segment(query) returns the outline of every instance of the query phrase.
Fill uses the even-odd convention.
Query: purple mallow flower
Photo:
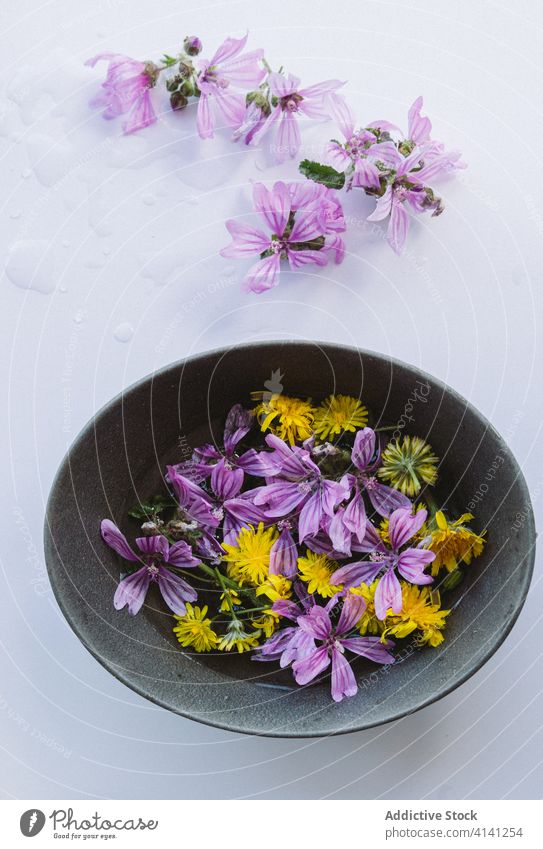
[[[301,145],[300,133],[297,121],[300,115],[311,119],[330,119],[330,100],[333,100],[335,93],[344,83],[338,80],[328,80],[306,88],[300,88],[300,79],[292,75],[285,76],[280,73],[271,72],[267,79],[271,96],[271,106],[269,114],[251,135],[247,143],[258,144],[264,136],[273,130],[277,130],[275,138],[271,145],[276,161],[280,163],[297,155]]]
[[[198,593],[184,580],[170,570],[168,566],[186,569],[196,567],[199,562],[192,554],[190,546],[182,540],[171,545],[165,536],[160,535],[138,538],[136,544],[139,550],[138,555],[133,551],[123,534],[112,521],[106,519],[101,522],[101,536],[107,544],[125,559],[134,563],[142,563],[141,567],[121,580],[114,595],[114,606],[118,610],[128,605],[129,615],[136,615],[142,606],[151,583],[156,582],[167,606],[178,615],[184,615],[186,611],[185,603],[195,601]]]
[[[198,60],[198,87],[200,91],[197,115],[197,129],[201,138],[213,138],[217,113],[226,126],[237,128],[243,122],[245,111],[245,95],[232,89],[252,89],[259,85],[266,73],[259,63],[263,56],[263,50],[259,49],[243,54],[248,35],[240,39],[227,38],[209,60],[204,59]]]
[[[356,128],[356,123],[350,108],[343,97],[338,96],[332,106],[333,116],[346,140],[343,144],[332,140],[326,147],[326,161],[335,169],[346,174],[346,188],[358,187],[379,189],[383,168],[387,166],[394,166],[398,160],[398,154],[394,141],[379,141],[374,132],[364,128]]]
[[[334,596],[326,606],[313,605],[302,610],[298,605],[288,601],[277,601],[272,608],[280,615],[295,621],[298,626],[285,628],[273,636],[262,646],[258,659],[278,659],[281,667],[291,665],[296,682],[301,685],[308,684],[331,665],[331,687],[332,697],[336,702],[356,694],[358,688],[355,676],[345,654],[346,650],[381,664],[394,663],[394,657],[389,651],[394,645],[392,641],[383,641],[378,637],[361,637],[357,635],[350,636],[365,610],[366,604],[363,598],[349,594],[343,601],[337,625],[333,626],[330,614],[339,601],[339,596]]]
[[[406,544],[423,525],[427,517],[427,511],[423,509],[418,511],[413,515],[410,509],[399,508],[390,515],[388,532],[391,548],[387,548],[371,523],[366,524],[365,538],[357,550],[369,553],[369,559],[347,564],[334,572],[330,580],[335,585],[342,585],[347,588],[357,586],[361,583],[370,584],[379,576],[379,582],[376,588],[374,600],[376,615],[381,620],[385,618],[390,607],[394,613],[400,613],[402,609],[402,597],[401,586],[395,571],[409,582],[418,585],[433,583],[433,578],[424,572],[425,567],[435,559],[435,553],[418,547],[405,548]]]
[[[257,476],[265,476],[266,468],[262,455],[254,449],[250,449],[239,455],[236,450],[239,443],[249,432],[254,422],[254,415],[251,411],[244,409],[241,404],[236,404],[230,410],[227,416],[224,430],[222,447],[208,443],[202,445],[194,450],[192,458],[177,464],[173,467],[178,473],[187,477],[196,483],[201,483],[211,474],[215,465],[223,459],[227,461],[228,467],[234,471],[240,470],[244,473]]]
[[[223,542],[233,544],[241,529],[248,524],[256,524],[267,519],[263,511],[253,503],[247,493],[240,494],[245,474],[241,468],[236,468],[224,457],[212,467],[210,478],[210,494],[193,481],[178,472],[175,466],[167,466],[167,478],[173,489],[179,506],[189,518],[197,524],[204,534],[203,542],[204,548],[199,547],[202,557],[209,547],[217,553],[221,551],[220,545],[215,536],[217,528],[222,526]]]
[[[376,210],[368,217],[368,221],[379,221],[389,218],[387,237],[395,252],[401,253],[405,244],[410,222],[409,213],[416,214],[431,211],[434,217],[444,211],[442,202],[428,185],[428,181],[440,174],[465,167],[456,151],[447,152],[442,143],[431,139],[431,121],[421,114],[423,99],[418,97],[409,109],[407,137],[403,135],[397,126],[385,120],[374,121],[361,129],[356,128],[352,113],[343,98],[336,96],[332,106],[333,115],[345,138],[345,143],[331,142],[326,147],[326,157],[329,164],[345,175],[347,189],[358,186],[377,198]]]
[[[154,63],[141,61],[119,54],[104,52],[86,61],[86,65],[93,67],[100,61],[104,60],[109,62],[105,81],[102,85],[102,90],[91,102],[91,106],[105,109],[102,117],[109,119],[129,113],[123,125],[124,134],[128,134],[151,125],[157,120],[151,100],[150,91],[155,85],[159,74],[159,69]]]
[[[282,259],[287,259],[292,270],[312,263],[323,267],[328,261],[328,256],[331,251],[337,263],[342,261],[344,254],[343,242],[338,233],[345,231],[345,223],[339,202],[327,188],[299,188],[299,184],[287,184],[277,181],[270,191],[261,182],[253,185],[253,198],[255,211],[261,215],[269,229],[268,233],[235,219],[228,219],[226,226],[234,241],[221,251],[221,256],[229,258],[247,258],[257,255],[261,258],[250,268],[244,280],[244,285],[247,290],[260,293],[277,285]]]
[[[278,437],[272,434],[267,434],[266,441],[273,451],[269,458],[268,478],[274,481],[245,494],[252,499],[254,504],[261,507],[268,519],[284,519],[292,513],[298,514],[298,535],[301,544],[307,537],[317,535],[326,517],[332,517],[335,509],[346,496],[346,490],[342,484],[325,478],[307,450],[296,446],[291,447]]]

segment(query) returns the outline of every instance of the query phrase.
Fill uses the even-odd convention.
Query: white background
[[[537,4],[430,0],[410,2],[330,2],[217,3],[38,0],[19,0],[1,12],[2,109],[0,114],[2,261],[2,427],[1,639],[5,650],[0,678],[1,793],[7,798],[318,798],[540,798],[542,781],[541,616],[543,590],[538,571],[520,621],[495,657],[457,692],[419,713],[383,728],[332,739],[298,741],[254,739],[204,727],[158,709],[121,685],[95,662],[68,628],[48,588],[41,547],[44,504],[58,463],[84,423],[115,393],[152,370],[194,352],[258,338],[286,336],[352,343],[401,358],[442,378],[474,403],[506,437],[524,470],[539,514],[543,503],[543,454],[541,440],[541,348],[536,331],[541,309],[543,182],[541,174],[543,15]],[[106,48],[148,59],[176,50],[184,34],[199,34],[209,55],[226,35],[241,35],[249,27],[251,47],[263,46],[272,65],[283,64],[309,84],[334,76],[349,81],[346,90],[361,123],[383,117],[404,125],[409,104],[421,93],[436,137],[461,150],[470,168],[438,186],[448,208],[440,219],[420,218],[411,229],[406,256],[397,259],[378,232],[362,224],[373,204],[354,192],[344,207],[351,220],[344,265],[305,274],[283,273],[279,289],[261,296],[242,294],[238,286],[246,265],[217,257],[227,240],[223,219],[248,209],[251,180],[295,176],[295,165],[271,169],[265,153],[233,145],[224,137],[203,144],[194,137],[194,111],[174,116],[165,110],[158,125],[132,137],[122,137],[119,122],[106,122],[87,107],[105,69],[84,69],[83,60]],[[305,132],[303,155],[314,154],[335,129],[327,124]]]

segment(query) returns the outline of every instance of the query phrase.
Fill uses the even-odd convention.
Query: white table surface
[[[44,505],[57,465],[82,426],[108,398],[154,369],[193,352],[259,338],[286,337],[339,341],[394,355],[445,380],[478,407],[507,439],[524,470],[538,515],[543,501],[541,345],[536,336],[541,313],[543,191],[540,146],[543,129],[543,12],[533,3],[414,0],[410,2],[206,2],[111,0],[95,3],[21,0],[0,12],[3,99],[0,114],[2,258],[2,431],[1,638],[0,711],[1,793],[7,798],[540,798],[542,781],[541,615],[543,596],[539,569],[518,624],[493,659],[459,690],[421,712],[380,729],[322,740],[255,739],[204,727],[155,707],[120,684],[88,654],[62,618],[47,582],[41,543]],[[315,272],[283,275],[279,288],[263,296],[242,294],[238,286],[245,264],[221,259],[217,252],[227,241],[224,218],[248,208],[251,180],[295,176],[295,165],[270,168],[263,153],[221,139],[203,144],[194,135],[194,114],[163,114],[159,125],[132,137],[121,137],[119,122],[105,122],[87,107],[102,74],[83,67],[83,60],[106,48],[149,59],[174,49],[186,33],[201,35],[209,52],[227,35],[240,35],[249,27],[251,47],[263,46],[274,66],[282,63],[309,83],[330,77],[348,79],[347,93],[362,122],[383,117],[404,125],[409,104],[422,92],[436,137],[461,150],[470,168],[439,186],[447,207],[441,219],[422,218],[412,227],[406,256],[399,259],[363,221],[372,204],[359,193],[351,193],[345,208],[351,219],[345,263]],[[334,133],[327,124],[304,133],[305,155]]]

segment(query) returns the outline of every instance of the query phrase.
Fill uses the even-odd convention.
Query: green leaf
[[[338,190],[344,187],[345,181],[345,177],[344,173],[336,171],[333,167],[305,159],[299,165],[299,172],[309,179],[322,184],[329,188]]]
[[[147,502],[141,503],[129,510],[128,515],[134,518],[144,520],[150,517],[156,516],[165,510],[176,505],[175,500],[170,496],[165,496],[159,495],[154,497]]]

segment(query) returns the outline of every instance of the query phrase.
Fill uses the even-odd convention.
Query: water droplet
[[[75,315],[73,318],[74,323],[79,324],[81,324],[84,320],[84,311],[80,309]]]
[[[20,288],[33,290],[45,294],[52,292],[55,288],[56,280],[59,275],[59,270],[54,260],[50,242],[44,239],[38,240],[23,239],[13,244],[8,254],[5,270],[7,276],[13,284]]]
[[[111,252],[111,249],[106,247],[106,248],[103,249],[103,253],[105,256],[109,256]]]
[[[10,218],[13,219],[18,219],[21,215],[21,211],[19,210],[12,210],[10,213]]]
[[[29,168],[25,169],[21,172],[21,177],[25,179],[26,179],[30,176],[32,172],[31,169],[27,169]]]
[[[66,293],[67,292],[67,288],[65,284],[61,284],[59,287],[59,291],[62,293]]]
[[[66,239],[62,241],[62,246],[66,248],[70,246],[70,244],[71,244],[69,240]]]
[[[145,205],[150,206],[154,205],[156,200],[154,196],[150,194],[147,194],[142,196],[142,201]]]
[[[117,326],[117,327],[114,331],[114,337],[117,341],[125,343],[129,341],[132,337],[134,332],[132,325],[128,322],[123,322]]]

